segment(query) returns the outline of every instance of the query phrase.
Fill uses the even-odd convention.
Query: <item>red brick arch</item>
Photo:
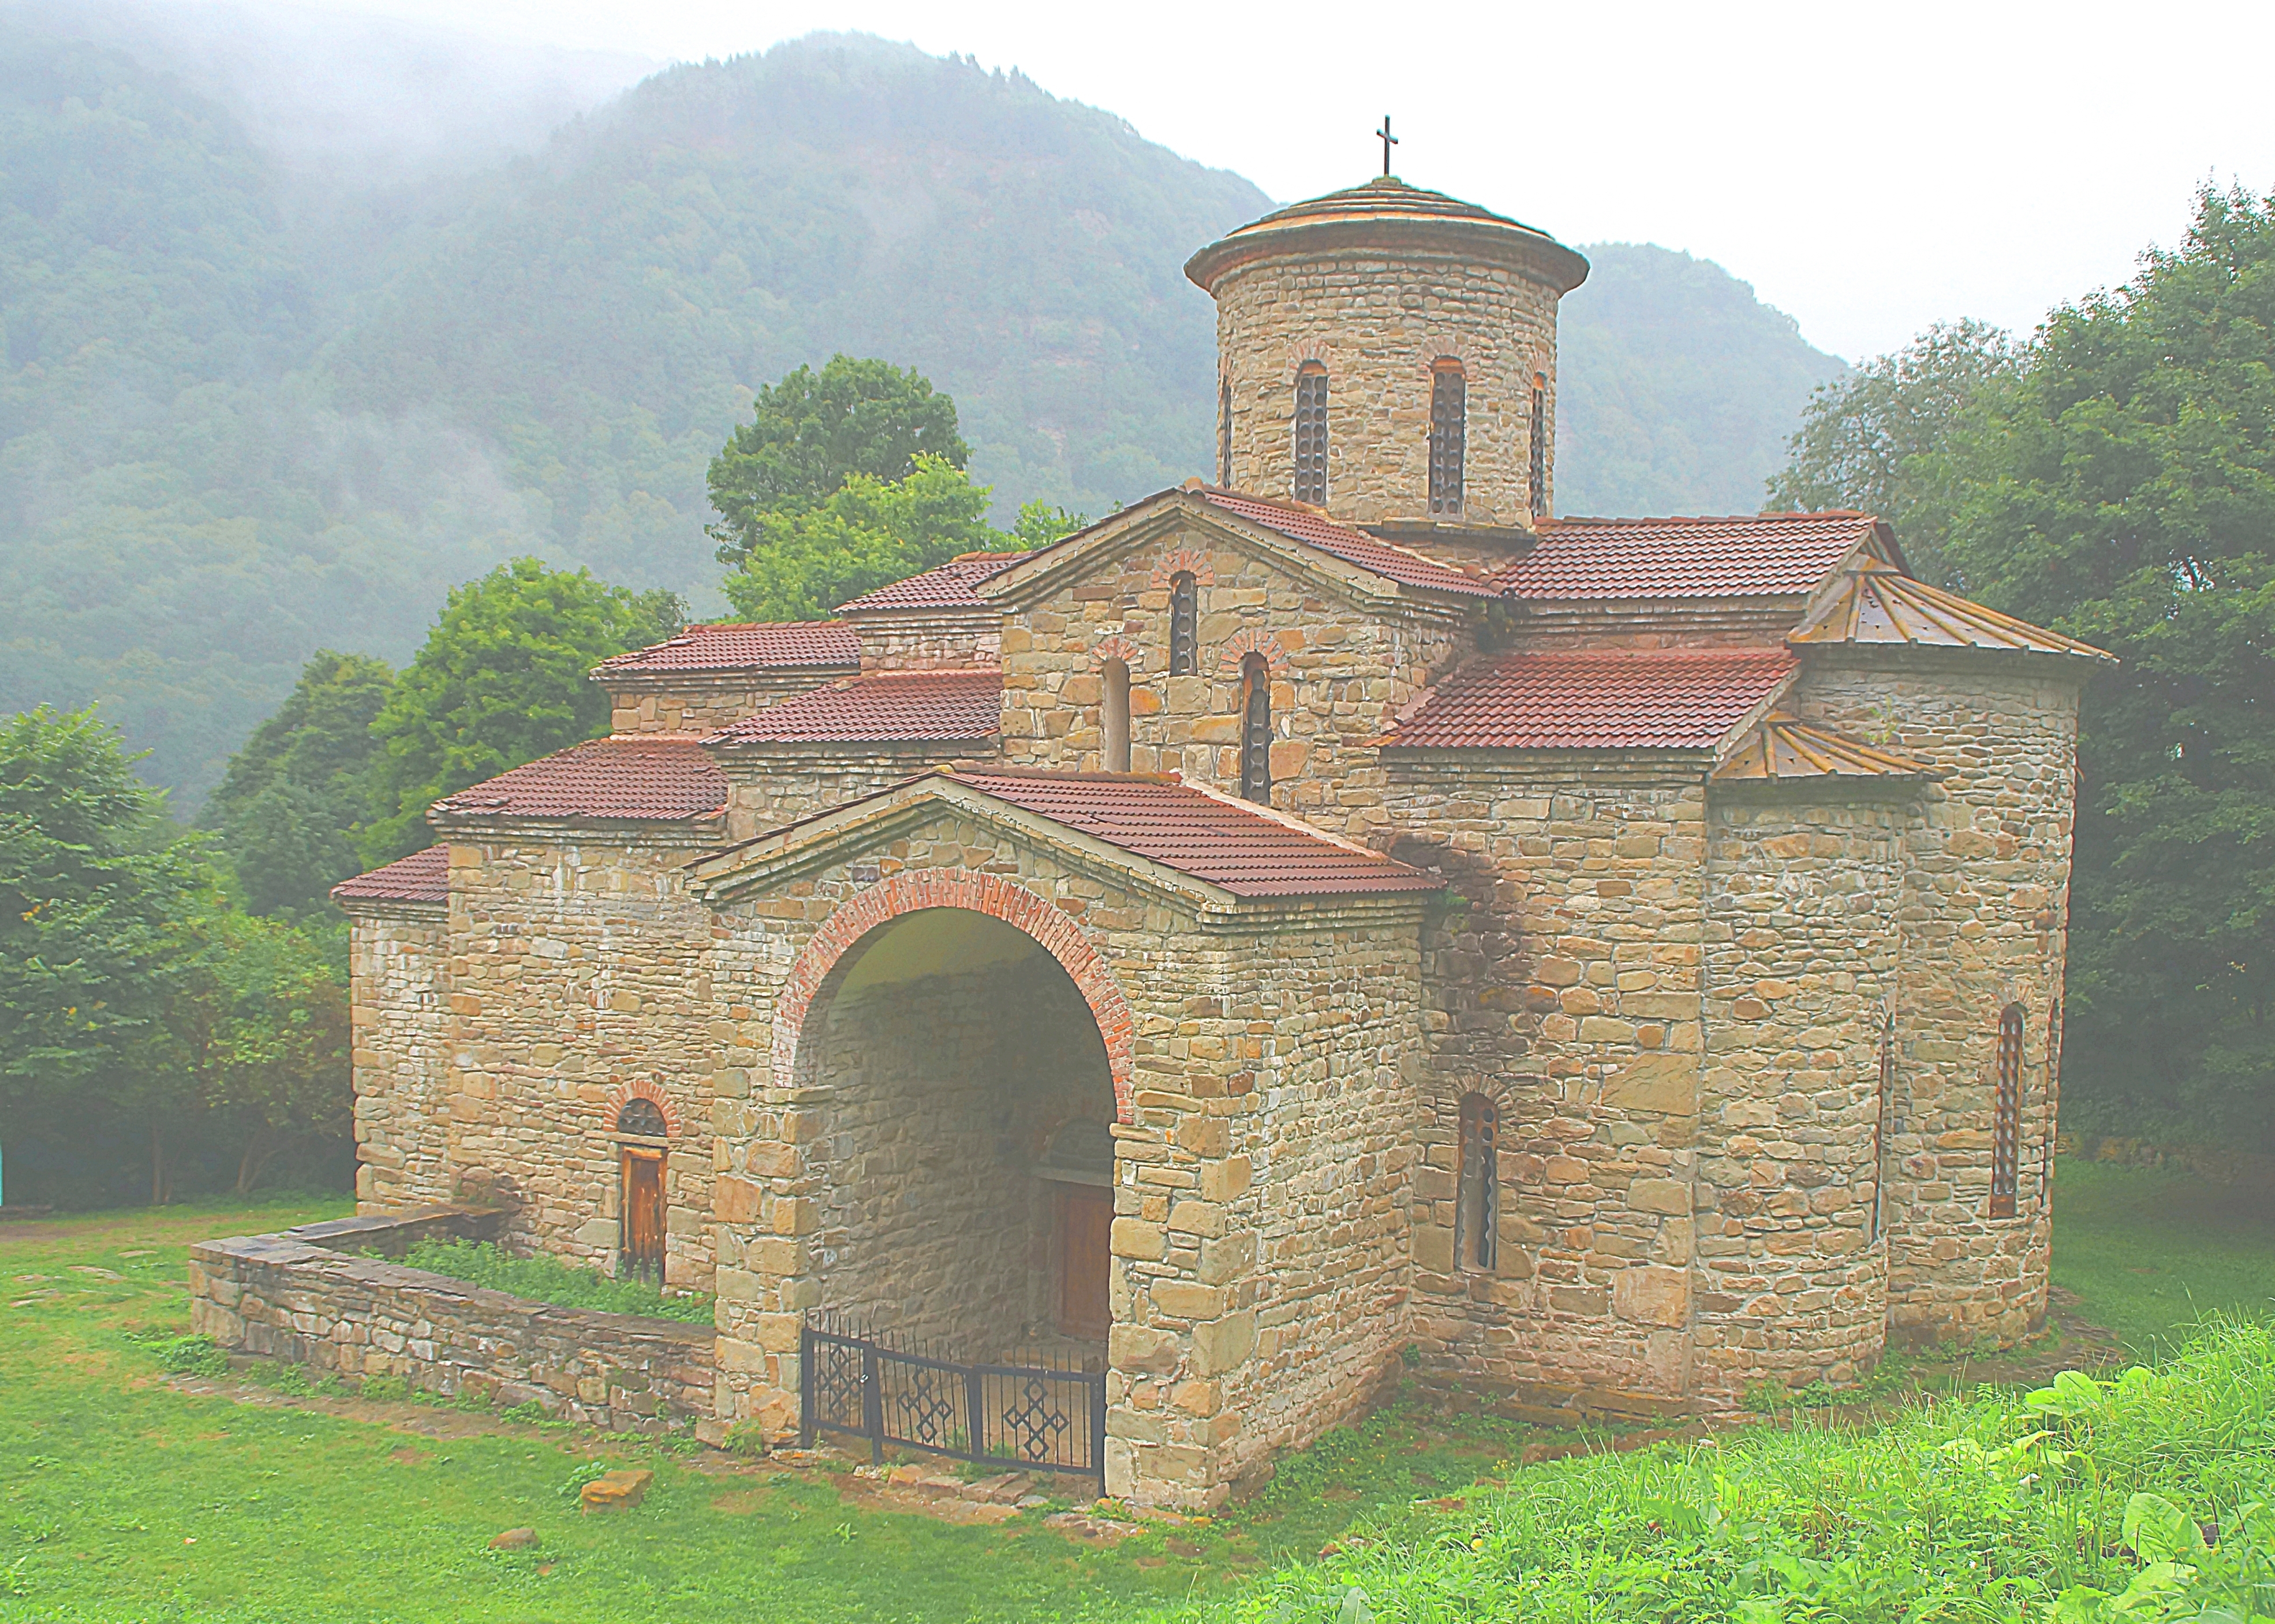
[[[864,890],[837,907],[804,948],[786,979],[774,1019],[773,1071],[777,1087],[795,1087],[798,1046],[815,999],[844,954],[873,929],[903,915],[927,909],[958,908],[984,914],[1020,930],[1044,948],[1066,971],[1091,1009],[1105,1043],[1119,1118],[1130,1122],[1134,1045],[1132,1013],[1104,960],[1067,914],[1043,896],[1001,876],[957,867],[904,872]]]
[[[1220,651],[1219,662],[1222,670],[1230,675],[1238,675],[1243,656],[1250,653],[1259,653],[1265,660],[1269,669],[1283,673],[1288,669],[1289,661],[1284,647],[1274,635],[1251,625],[1243,628],[1228,639]]]
[[[680,1118],[675,1106],[661,1085],[648,1078],[635,1078],[609,1090],[606,1098],[606,1118],[608,1129],[613,1131],[624,1106],[632,1098],[646,1099],[658,1107],[663,1117],[668,1135],[676,1137],[681,1131]]]

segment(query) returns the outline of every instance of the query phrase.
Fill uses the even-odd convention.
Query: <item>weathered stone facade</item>
[[[437,805],[449,863],[354,880],[360,1197],[369,1211],[464,1197],[504,1208],[506,1244],[631,1267],[634,1160],[661,1156],[663,1277],[719,1296],[711,1415],[797,1430],[801,1326],[818,1310],[982,1356],[1073,1341],[1107,1372],[1107,1484],[1142,1501],[1202,1507],[1360,1406],[1406,1355],[1444,1380],[1556,1393],[1636,1411],[1735,1402],[1755,1383],[1854,1379],[1894,1336],[2014,1338],[2043,1319],[2075,708],[2095,653],[1909,581],[1886,527],[1859,514],[1533,527],[1526,419],[1533,376],[1553,401],[1554,302],[1578,261],[1543,237],[1474,212],[1363,240],[1379,185],[1258,250],[1197,259],[1219,292],[1236,480],[1285,495],[1293,366],[1324,359],[1334,386],[1328,514],[1195,484],[1153,496],[1035,555],[965,557],[802,627],[708,627],[604,668],[627,743],[517,770]],[[1421,524],[1428,366],[1443,351],[1469,366],[1469,505]],[[733,646],[790,649],[779,666],[692,668]],[[1096,1163],[1054,1164],[1067,1135],[1095,1147]],[[1127,741],[1130,772],[1106,772],[1108,734]],[[1069,1305],[1095,1288],[1105,1331]]]

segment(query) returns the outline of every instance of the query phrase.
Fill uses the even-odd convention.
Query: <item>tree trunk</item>
[[[155,1116],[150,1124],[151,1169],[150,1205],[155,1206],[165,1205],[167,1198],[167,1179],[162,1129],[159,1122]]]
[[[259,1176],[283,1147],[283,1143],[273,1137],[267,1123],[254,1129],[241,1154],[235,1190],[239,1197],[250,1195]]]

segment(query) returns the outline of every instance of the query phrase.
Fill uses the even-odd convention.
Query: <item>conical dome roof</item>
[[[1394,176],[1381,176],[1364,184],[1281,208],[1239,228],[1193,255],[1184,267],[1189,278],[1213,295],[1219,280],[1228,272],[1258,259],[1289,253],[1312,253],[1349,249],[1432,249],[1515,264],[1566,292],[1579,285],[1589,272],[1586,260],[1545,232],[1444,193],[1408,185]]]

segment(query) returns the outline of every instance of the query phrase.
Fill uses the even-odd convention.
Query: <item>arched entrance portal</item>
[[[855,940],[820,979],[795,1037],[797,1086],[824,1089],[820,1226],[812,1243],[824,1307],[901,1338],[934,1338],[962,1358],[1001,1358],[1038,1347],[1100,1357],[1107,1332],[1115,1086],[1107,1041],[1088,998],[1053,951],[1024,930],[973,909],[941,905],[901,912]]]

